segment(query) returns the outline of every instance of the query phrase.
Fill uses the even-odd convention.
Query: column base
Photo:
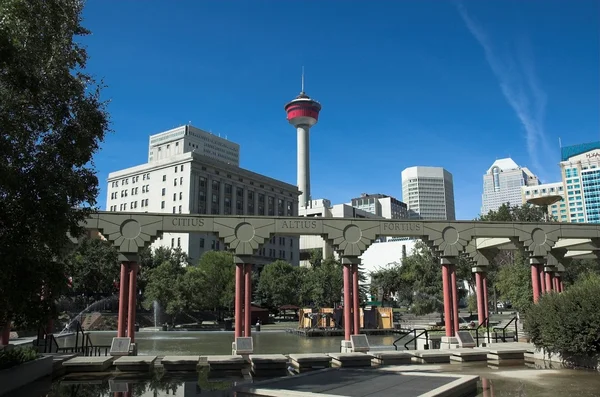
[[[457,338],[455,337],[442,336],[440,344],[440,349],[444,350],[447,349],[455,349],[459,348],[459,343]]]
[[[341,343],[341,353],[352,353],[353,351],[352,345],[351,341],[342,340]]]

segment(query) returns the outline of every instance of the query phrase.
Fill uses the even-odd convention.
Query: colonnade
[[[252,308],[251,304],[252,298],[252,272],[253,264],[245,263],[243,259],[236,257],[235,288],[235,311],[234,315],[235,319],[234,323],[235,329],[234,333],[235,338],[242,337],[251,337],[251,318]]]
[[[552,292],[563,292],[564,287],[561,275],[556,266],[548,266],[546,259],[543,257],[531,257],[530,260],[532,285],[534,302],[537,303],[542,294]]]
[[[131,343],[135,342],[135,332],[137,296],[137,278],[139,267],[138,263],[134,262],[121,262],[121,268],[119,294],[119,306],[117,330],[117,337],[127,337],[131,338]]]

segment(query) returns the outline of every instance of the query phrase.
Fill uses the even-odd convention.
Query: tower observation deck
[[[297,181],[298,187],[301,193],[299,197],[299,207],[307,207],[311,201],[310,190],[310,153],[309,138],[310,128],[317,123],[322,104],[312,99],[304,92],[304,79],[302,79],[302,89],[300,94],[294,99],[285,105],[285,109],[288,122],[297,129]]]

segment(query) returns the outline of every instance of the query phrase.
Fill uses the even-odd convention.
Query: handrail
[[[514,337],[517,342],[518,340],[518,318],[519,317],[515,316],[503,327],[494,327],[493,330],[495,333],[495,341],[498,342],[498,332],[496,332],[502,330],[502,341],[506,343],[506,329],[510,326],[513,321],[515,322],[515,335]]]
[[[427,350],[429,346],[429,342],[428,331],[427,329],[420,328],[416,328],[412,330],[415,336],[410,340],[404,344],[405,349],[408,350],[408,346],[407,345],[414,341],[416,341],[420,336],[424,334],[426,339],[425,344],[425,349]],[[416,332],[418,331],[422,331],[417,336]]]
[[[44,349],[43,353],[52,353],[52,341],[58,353],[59,347],[55,337],[52,333],[47,333],[45,328],[43,326],[39,326],[37,336],[36,347],[40,347],[40,342],[43,338],[44,342]]]
[[[398,346],[395,344],[398,342],[406,336],[410,334],[413,331],[409,330],[405,330],[399,329],[398,330],[394,330],[394,333],[401,334],[402,336],[393,342],[393,346],[395,347],[395,350],[398,350]]]
[[[489,345],[490,341],[489,322],[490,316],[488,316],[483,320],[481,324],[480,324],[475,328],[476,336],[476,344],[478,348],[479,346],[479,329],[483,326],[485,325],[487,332],[487,336],[488,343]]]

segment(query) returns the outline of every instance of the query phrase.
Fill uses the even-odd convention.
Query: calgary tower
[[[302,82],[300,94],[294,99],[285,105],[285,110],[287,114],[287,120],[297,129],[297,184],[301,193],[299,197],[299,207],[308,207],[311,199],[310,190],[310,151],[309,140],[310,128],[318,122],[318,118],[321,108],[321,104],[315,100],[311,99],[304,91],[304,73],[302,73]]]

